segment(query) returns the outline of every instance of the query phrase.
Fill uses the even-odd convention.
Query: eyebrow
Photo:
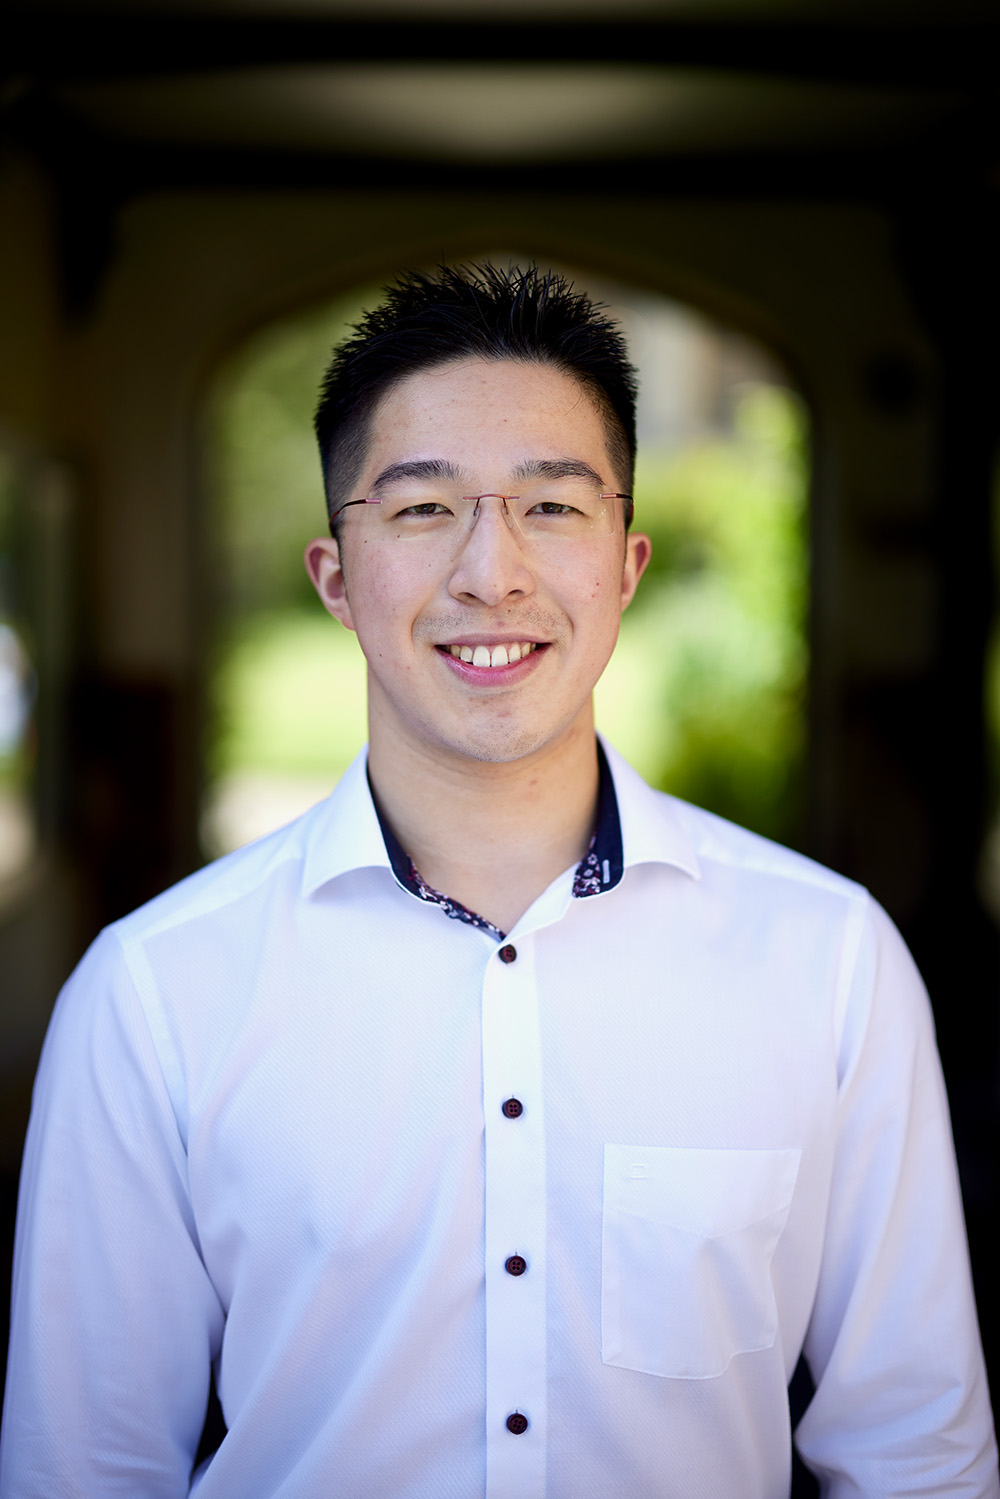
[[[381,488],[405,479],[428,480],[442,480],[457,484],[463,483],[461,472],[455,464],[443,459],[426,459],[402,461],[392,464],[380,473],[372,483],[370,492],[374,494]]]
[[[458,466],[446,459],[430,459],[401,461],[390,465],[377,476],[370,489],[374,495],[379,489],[407,479],[420,480],[441,480],[462,486],[467,482]],[[582,478],[592,481],[600,487],[606,482],[587,461],[571,458],[549,459],[534,458],[525,460],[515,466],[512,477],[518,483],[537,479],[556,480],[567,478]]]
[[[591,480],[600,487],[605,482],[589,463],[583,460],[570,458],[553,459],[531,459],[518,464],[514,470],[514,478],[518,481],[537,479],[555,480],[576,477]]]

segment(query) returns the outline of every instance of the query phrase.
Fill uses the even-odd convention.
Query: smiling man
[[[591,693],[613,650],[621,617],[650,555],[648,537],[626,533],[623,486],[631,477],[609,453],[608,420],[578,379],[554,363],[478,356],[454,359],[410,375],[382,395],[356,485],[368,500],[338,499],[336,448],[327,463],[337,540],[315,540],[307,550],[307,568],[327,609],[357,633],[368,664],[370,737],[368,771],[379,807],[425,879],[505,932],[559,875],[584,856],[593,832],[599,778]]]
[[[865,891],[795,855],[649,788],[595,735],[591,697],[651,551],[631,527],[635,382],[618,332],[557,277],[482,269],[402,278],[333,359],[317,417],[332,534],[309,544],[306,565],[326,610],[357,634],[369,668],[370,742],[328,801],[285,829],[205,870],[103,933],[60,996],[40,1070],[22,1184],[1,1489],[11,1499],[117,1495],[252,1499],[786,1499],[792,1463],[788,1384],[802,1358],[816,1388],[795,1440],[829,1497],[996,1499],[1000,1489],[947,1113],[926,995],[898,934]],[[194,1469],[213,1368],[228,1432]]]

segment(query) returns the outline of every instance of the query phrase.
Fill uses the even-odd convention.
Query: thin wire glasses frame
[[[474,517],[478,514],[480,501],[493,498],[501,501],[503,513],[509,527],[523,534],[523,529],[511,507],[522,499],[522,495],[487,492],[476,495],[461,495],[462,502],[474,506],[469,514]],[[336,538],[335,522],[346,509],[355,506],[381,505],[387,502],[384,497],[371,495],[357,500],[345,502],[332,512],[329,517],[330,534]],[[631,494],[616,492],[599,491],[595,497],[601,501],[621,500],[631,505],[634,498]],[[433,497],[419,498],[415,496],[411,501],[411,508],[440,502]]]

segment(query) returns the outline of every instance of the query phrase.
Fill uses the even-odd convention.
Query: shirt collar
[[[345,772],[329,797],[313,811],[314,820],[309,832],[303,871],[302,894],[309,897],[322,885],[346,873],[366,867],[392,868],[367,781],[367,746],[365,746]]]
[[[652,790],[603,737],[598,735],[600,778],[595,838],[589,854],[596,857],[601,890],[611,889],[620,881],[624,868],[643,863],[669,863],[697,879],[701,873],[693,836],[684,814],[685,804]],[[384,837],[367,779],[367,746],[351,764],[328,799],[313,811],[308,832],[302,887],[304,896],[312,895],[321,885],[345,873],[365,867],[383,867],[391,870],[405,887],[407,881],[400,878],[400,868],[409,871],[408,858],[388,829]],[[603,879],[605,860],[608,865],[608,880]]]
[[[700,878],[700,866],[688,805],[669,795],[653,790],[642,778],[603,737],[598,736],[607,756],[617,798],[625,867],[648,863],[670,864],[696,879]]]
[[[614,888],[621,880],[623,869],[621,829],[614,784],[603,747],[599,740],[597,746],[599,782],[595,828],[588,849],[576,870],[572,890],[573,897],[584,898]],[[397,882],[413,895],[444,905],[449,912],[477,925],[482,925],[501,938],[505,935],[480,916],[448,898],[446,894],[432,890],[426,885],[406,851],[402,848],[380,806],[368,775],[367,783],[379,822],[390,864]]]

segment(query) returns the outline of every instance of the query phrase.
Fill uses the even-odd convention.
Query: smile
[[[469,645],[452,645],[441,648],[448,651],[454,657],[478,667],[503,667],[518,662],[536,649],[536,642],[515,642],[508,644],[501,644],[491,647],[480,645],[473,647]]]

